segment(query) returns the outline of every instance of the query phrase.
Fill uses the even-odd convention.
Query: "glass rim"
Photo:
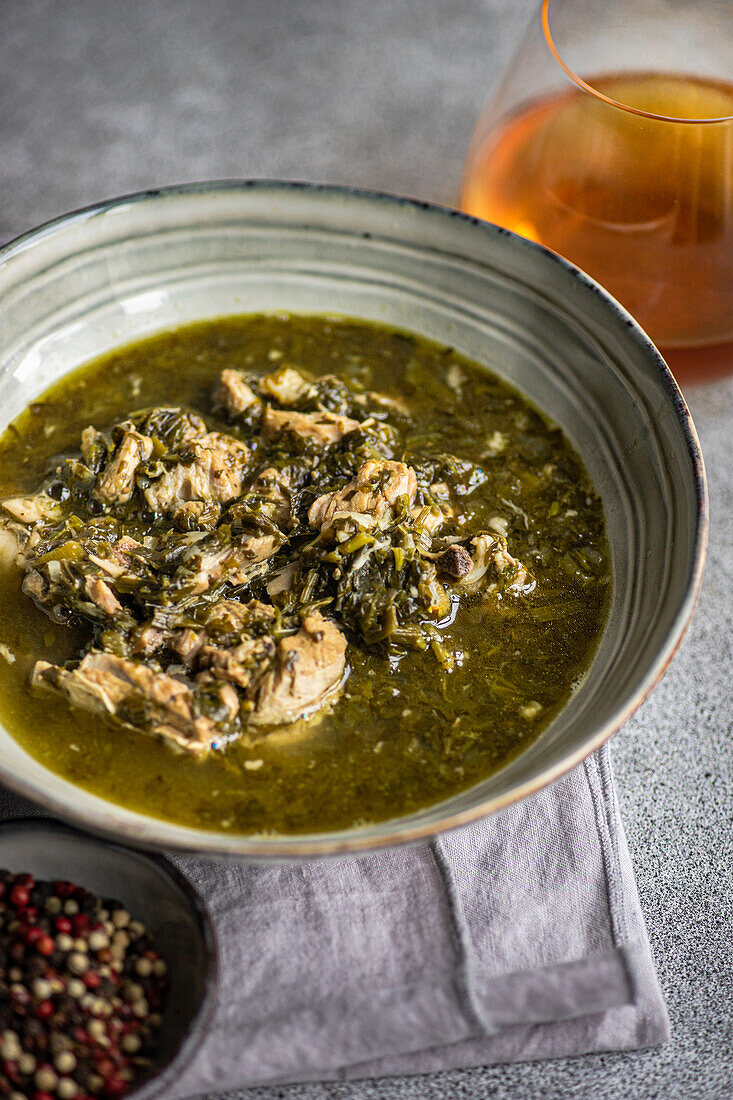
[[[542,0],[540,15],[543,34],[549,49],[557,62],[566,74],[580,89],[611,106],[650,120],[691,125],[707,125],[733,122],[733,114],[715,117],[686,118],[649,112],[614,99],[587,82],[564,60],[554,40],[550,26],[550,0]]]

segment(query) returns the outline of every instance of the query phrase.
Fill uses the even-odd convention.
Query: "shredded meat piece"
[[[290,590],[297,568],[296,562],[290,562],[274,573],[270,575],[266,585],[268,595],[272,597],[282,592]]]
[[[175,464],[146,489],[144,495],[149,506],[153,511],[167,513],[179,507],[182,501],[217,501],[221,503],[228,503],[240,495],[250,454],[249,447],[232,437],[215,432],[211,432],[192,440],[189,444],[193,462]]]
[[[260,392],[276,399],[280,405],[290,406],[303,401],[314,394],[315,389],[299,372],[292,368],[285,366],[263,378],[260,383]]]
[[[290,510],[291,499],[290,486],[290,479],[287,472],[273,467],[268,467],[259,473],[246,492],[249,498],[253,493],[264,514],[282,529],[287,529],[290,524],[291,515]]]
[[[306,617],[298,633],[278,642],[275,665],[258,680],[253,697],[255,708],[249,717],[249,722],[256,725],[277,725],[292,722],[313,713],[335,694],[341,684],[345,665],[346,639],[336,626],[316,611]]]
[[[129,502],[135,487],[135,474],[139,466],[150,458],[154,449],[152,439],[132,430],[125,432],[111,460],[100,477],[94,492],[97,499],[106,504],[119,504]]]
[[[177,633],[171,645],[172,649],[186,665],[192,664],[203,646],[205,638],[205,633],[191,628],[185,628]]]
[[[21,587],[24,594],[29,596],[37,605],[41,606],[46,593],[46,585],[44,580],[40,574],[35,570],[30,570],[24,578]]]
[[[128,571],[127,567],[120,562],[110,557],[103,558],[95,554],[89,553],[89,559],[112,578],[117,579]]]
[[[413,504],[417,489],[415,470],[403,463],[385,460],[369,460],[360,467],[355,478],[341,490],[318,497],[311,506],[308,513],[309,524],[314,529],[327,527],[336,518],[343,514],[358,514],[380,519],[397,504],[400,498],[406,498],[409,507]]]
[[[282,725],[310,715],[322,706],[337,690],[342,681],[345,662],[346,640],[343,634],[317,611],[306,618],[297,633],[276,643],[270,635],[246,638],[233,647],[211,644],[204,645],[198,655],[199,666],[204,670],[196,677],[199,682],[209,679],[228,681],[246,694],[242,717],[250,725]]]
[[[2,506],[8,513],[21,523],[28,525],[41,522],[58,520],[63,514],[63,508],[59,503],[53,500],[44,493],[39,493],[33,496],[9,498],[3,501]]]
[[[207,669],[212,678],[226,680],[245,690],[250,690],[269,665],[276,653],[276,646],[272,639],[268,635],[246,639],[232,649],[206,645],[200,650],[199,663],[203,669]]]
[[[173,521],[179,530],[203,529],[210,530],[214,528],[221,515],[221,509],[217,502],[213,502],[197,500],[190,500],[182,503],[173,510],[172,517]]]
[[[150,656],[158,650],[168,639],[168,631],[150,622],[137,629],[132,639],[132,652],[136,655]]]
[[[94,604],[107,615],[112,616],[117,612],[121,610],[121,604],[109,586],[103,579],[95,577],[87,577],[85,584],[85,593]]]
[[[141,662],[93,651],[84,657],[77,669],[70,671],[43,661],[36,662],[32,676],[32,686],[59,691],[73,705],[139,728],[139,722],[127,721],[125,715],[144,713],[151,732],[195,755],[205,753],[220,736],[213,721],[196,713],[195,697],[189,685]],[[232,711],[232,700],[230,696],[221,700],[232,721],[238,710]]]
[[[210,636],[232,634],[241,630],[246,630],[254,624],[265,626],[269,625],[277,616],[276,609],[255,599],[243,604],[237,600],[223,599],[217,601],[210,609],[206,617],[205,626],[207,632]]]
[[[106,443],[103,434],[92,426],[88,426],[81,432],[81,452],[83,461],[89,466],[91,464],[93,448],[98,445],[106,448]]]
[[[246,605],[235,600],[222,599],[213,604],[206,617],[204,625],[198,629],[188,627],[176,632],[171,642],[171,647],[186,665],[192,666],[199,658],[203,668],[217,663],[210,659],[210,654],[234,647],[239,644],[241,635],[253,627],[268,628],[277,614],[273,607],[251,599]]]
[[[326,411],[311,413],[302,413],[266,407],[263,417],[263,432],[266,437],[272,437],[284,432],[312,441],[323,446],[338,442],[348,433],[360,427],[358,421]]]
[[[252,579],[256,574],[260,565],[275,554],[282,543],[282,539],[274,535],[244,535],[223,546],[215,535],[193,544],[184,556],[180,572],[182,579],[192,594],[199,594],[224,581],[237,585]]]
[[[130,555],[132,551],[140,548],[141,544],[133,538],[124,535],[110,549],[108,556],[102,557],[91,553],[87,554],[90,560],[115,580],[124,575],[132,576],[132,561]]]
[[[508,552],[505,540],[500,536],[481,534],[470,540],[469,544],[473,549],[471,556],[471,569],[457,583],[464,587],[474,587],[478,585],[492,566],[500,576],[511,570],[514,574],[507,590],[517,592],[528,591],[535,583],[525,566]]]
[[[20,548],[20,542],[18,533],[9,526],[4,526],[0,524],[0,568],[9,568],[17,561]]]
[[[399,414],[408,417],[411,415],[410,409],[408,403],[401,398],[390,396],[374,391],[367,391],[366,395],[371,402],[395,411]]]
[[[432,495],[437,501],[444,502],[450,501],[450,497],[451,495],[449,485],[444,481],[436,482],[430,485],[430,491]]]
[[[241,372],[231,369],[226,369],[220,375],[219,384],[214,396],[215,404],[226,411],[231,416],[236,416],[253,407],[259,407],[261,403],[245,380]]]

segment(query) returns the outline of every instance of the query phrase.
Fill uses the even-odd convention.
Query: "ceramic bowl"
[[[118,899],[149,930],[156,948],[168,963],[170,987],[162,1020],[158,1052],[152,1072],[128,1095],[136,1100],[152,1100],[180,1075],[197,1048],[214,1008],[218,964],[214,938],[206,912],[190,885],[167,860],[134,851],[89,836],[55,822],[34,818],[0,822],[0,867],[15,873],[30,872],[39,880],[69,880],[100,896]]]
[[[653,345],[628,314],[590,278],[552,253],[496,227],[451,211],[391,196],[300,184],[222,182],[179,187],[122,198],[69,215],[21,237],[0,252],[0,429],[50,383],[86,359],[168,327],[228,314],[262,311],[334,313],[406,328],[460,350],[506,379],[560,425],[578,449],[604,502],[613,562],[614,590],[609,619],[593,664],[562,713],[525,752],[491,777],[450,799],[407,817],[333,834],[265,837],[221,834],[179,826],[116,807],[46,771],[0,729],[0,779],[47,809],[85,828],[141,845],[246,857],[294,857],[372,848],[426,837],[498,810],[549,783],[601,745],[637,708],[668,666],[691,616],[701,580],[707,533],[704,469],[693,424],[678,388]]]

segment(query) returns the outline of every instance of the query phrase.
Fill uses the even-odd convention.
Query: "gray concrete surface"
[[[376,187],[446,202],[455,200],[466,144],[479,106],[496,81],[534,5],[534,0],[240,0],[0,0],[0,241],[80,204],[152,185],[227,176],[298,178]],[[619,793],[646,917],[675,1031],[672,1043],[658,1051],[499,1067],[396,1081],[254,1090],[260,1100],[464,1098],[607,1098],[715,1100],[733,1096],[733,973],[731,884],[733,880],[733,730],[731,681],[733,640],[733,380],[688,392],[708,464],[712,517],[711,549],[702,600],[683,648],[661,686],[615,741],[614,753]]]

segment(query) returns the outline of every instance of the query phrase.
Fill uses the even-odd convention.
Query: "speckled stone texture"
[[[200,178],[239,176],[297,178],[375,187],[448,203],[455,201],[465,149],[477,111],[493,87],[535,5],[532,0],[124,0],[3,0],[0,8],[0,240],[74,207],[139,188]],[[254,1090],[246,1095],[264,1100],[413,1100],[419,1098],[562,1100],[608,1097],[720,1100],[733,1096],[733,954],[731,950],[733,859],[733,475],[733,380],[688,391],[709,470],[712,522],[710,553],[701,602],[683,648],[657,691],[615,740],[614,754],[619,796],[653,947],[672,1020],[673,1042],[658,1051],[499,1067],[400,1080]]]

